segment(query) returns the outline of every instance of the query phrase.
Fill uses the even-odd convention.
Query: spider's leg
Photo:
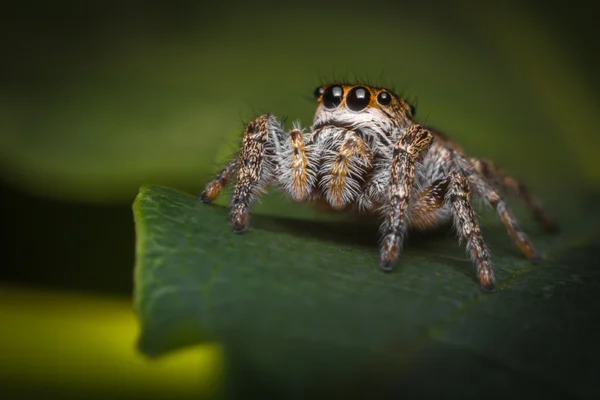
[[[212,181],[208,183],[201,195],[201,200],[205,203],[211,203],[221,192],[224,186],[226,186],[230,180],[231,177],[235,172],[237,168],[237,158],[233,160],[215,176]]]
[[[326,178],[322,181],[326,185],[325,194],[328,201],[334,209],[341,209],[353,200],[354,195],[358,194],[359,189],[358,182],[353,178],[348,175],[353,172],[358,172],[364,174],[370,168],[372,159],[372,151],[366,143],[352,131],[347,131],[337,154],[336,154],[330,169],[327,173]],[[362,165],[357,162],[355,156],[359,156]]]
[[[414,204],[411,208],[411,217],[410,224],[420,229],[424,229],[436,225],[440,217],[438,213],[439,208],[444,204],[446,194],[448,190],[451,179],[451,175],[447,175],[446,177],[438,179],[422,190],[416,199]]]
[[[543,229],[548,232],[553,232],[557,230],[558,226],[554,220],[544,209],[541,202],[537,197],[530,193],[524,184],[516,179],[508,175],[494,163],[489,160],[471,158],[471,162],[477,171],[492,183],[510,195],[522,199]]]
[[[466,178],[462,173],[454,172],[433,182],[420,193],[411,209],[411,225],[421,228],[431,227],[437,223],[440,217],[440,210],[445,204],[449,204],[454,222],[461,239],[466,241],[469,253],[476,266],[478,277],[483,288],[489,291],[493,290],[494,284],[493,268],[488,249],[483,240],[477,220],[469,199],[469,186]]]
[[[500,195],[488,182],[484,177],[473,168],[467,166],[463,171],[469,182],[471,187],[481,196],[486,203],[495,209],[512,240],[526,257],[530,261],[535,264],[541,261],[541,255],[528,237],[520,227],[515,217]],[[457,154],[458,165],[467,165],[468,161]]]
[[[494,289],[494,273],[489,251],[483,240],[478,222],[470,202],[469,193],[469,185],[465,176],[462,172],[453,172],[451,175],[451,184],[448,193],[447,199],[451,204],[454,221],[461,238],[465,240],[472,259],[476,266],[478,277],[483,289],[490,291]]]
[[[234,191],[231,203],[231,215],[234,232],[243,233],[248,225],[250,207],[273,179],[274,170],[277,163],[273,156],[279,146],[278,137],[281,133],[281,127],[273,115],[265,114],[255,119],[248,124],[243,135],[241,148],[237,162],[238,166]]]
[[[380,267],[384,270],[391,270],[401,251],[408,226],[406,215],[415,180],[415,165],[419,156],[429,148],[433,138],[429,131],[417,124],[413,124],[404,131],[394,146],[390,172],[389,187],[387,205],[384,209],[386,214],[382,227],[383,233],[380,260]]]

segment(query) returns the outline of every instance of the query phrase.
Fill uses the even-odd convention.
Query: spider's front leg
[[[417,124],[413,124],[406,129],[394,146],[390,174],[388,198],[382,239],[380,268],[385,271],[391,270],[400,253],[408,226],[406,215],[411,197],[415,179],[417,159],[428,149],[433,139],[432,135],[429,131]]]
[[[266,159],[267,154],[267,145],[269,141],[269,125],[275,121],[270,121],[271,117],[267,113],[250,122],[243,133],[242,144],[238,158],[238,164],[235,187],[231,203],[231,215],[233,228],[236,233],[241,233],[245,231],[248,225],[250,206],[259,196],[269,182],[272,166]]]
[[[249,221],[249,212],[252,205],[270,184],[279,184],[295,200],[301,201],[307,198],[314,182],[314,174],[310,169],[309,150],[305,146],[302,130],[294,128],[286,139],[282,125],[271,114],[264,114],[255,119],[248,124],[243,134],[241,148],[238,156],[219,172],[215,178],[207,185],[201,196],[201,200],[206,203],[212,202],[221,192],[223,188],[230,181],[231,177],[235,177],[235,184],[233,196],[231,202],[231,218],[234,231],[242,234],[247,228]]]

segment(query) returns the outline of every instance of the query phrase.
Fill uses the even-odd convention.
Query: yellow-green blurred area
[[[575,186],[600,187],[599,83],[594,59],[598,51],[595,13],[576,2],[552,6],[544,2],[496,2],[488,4],[465,1],[311,2],[190,2],[154,4],[143,2],[41,2],[1,7],[2,61],[0,65],[0,161],[4,242],[0,278],[6,289],[0,290],[0,384],[15,393],[108,393],[110,388],[129,397],[173,394],[173,398],[209,387],[219,367],[218,351],[209,346],[162,361],[148,361],[135,352],[136,320],[130,305],[134,243],[131,203],[140,185],[153,182],[198,194],[218,165],[234,152],[245,120],[267,111],[309,127],[313,113],[312,90],[318,84],[336,78],[359,78],[394,87],[417,106],[417,120],[442,130],[463,145],[472,155],[490,157],[556,205],[565,200],[562,195]],[[297,207],[271,194],[256,210],[265,212],[294,213]]]
[[[94,297],[45,291],[20,290],[0,288],[0,317],[3,327],[0,331],[0,376],[3,387],[2,398],[53,398],[58,397],[81,398],[204,398],[214,393],[220,378],[220,348],[216,345],[206,345],[150,362],[140,357],[132,345],[138,330],[129,302],[100,296]]]

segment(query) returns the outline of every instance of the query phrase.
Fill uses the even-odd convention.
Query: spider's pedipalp
[[[325,164],[324,172],[326,177],[323,181],[325,185],[324,192],[333,208],[338,209],[342,209],[358,195],[360,188],[360,182],[351,174],[358,175],[364,175],[367,169],[371,167],[372,154],[371,150],[360,137],[358,137],[354,131],[347,131],[332,164],[331,169],[327,171],[328,164]]]
[[[308,159],[303,136],[301,130],[296,128],[290,132],[291,156],[291,178],[284,175],[284,184],[291,182],[291,185],[288,189],[293,199],[297,201],[303,201],[309,196],[309,185],[310,173],[308,169]]]

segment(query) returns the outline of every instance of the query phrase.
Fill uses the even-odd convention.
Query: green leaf
[[[394,273],[385,274],[378,271],[377,226],[349,221],[314,221],[253,214],[251,231],[244,235],[232,234],[225,207],[203,205],[193,196],[161,186],[142,187],[134,205],[137,234],[137,251],[135,304],[141,322],[140,350],[151,357],[195,344],[219,341],[224,347],[231,394],[256,395],[260,398],[334,398],[378,398],[390,393],[417,396],[440,396],[448,392],[462,396],[507,397],[526,394],[588,397],[600,387],[596,379],[600,354],[594,335],[600,320],[592,305],[600,303],[600,271],[593,266],[600,247],[597,213],[577,218],[592,202],[584,196],[574,197],[560,208],[561,235],[544,235],[525,216],[521,220],[547,258],[541,266],[530,266],[515,248],[494,216],[486,215],[483,233],[493,253],[500,288],[491,295],[481,291],[470,261],[450,230],[412,235]]]

